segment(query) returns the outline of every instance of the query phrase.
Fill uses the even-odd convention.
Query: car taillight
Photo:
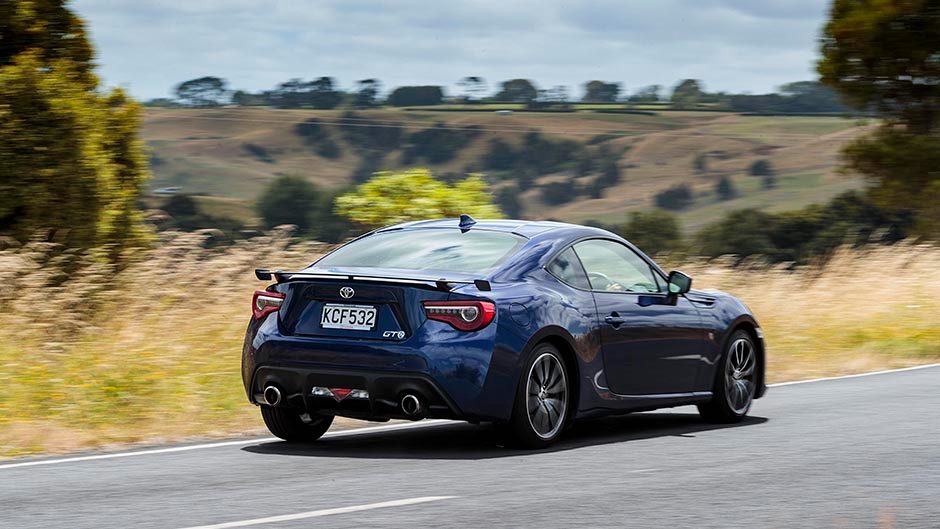
[[[459,330],[466,331],[474,331],[484,328],[494,319],[496,311],[494,303],[487,301],[424,301],[424,306],[427,318],[433,320],[445,322]]]
[[[280,307],[285,297],[282,293],[266,291],[255,291],[252,300],[252,311],[254,319],[261,319],[272,312],[276,312]]]

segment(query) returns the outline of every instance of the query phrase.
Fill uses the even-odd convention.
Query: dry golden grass
[[[256,409],[246,403],[239,374],[240,353],[251,293],[263,285],[252,276],[254,266],[301,267],[325,250],[320,244],[294,241],[281,231],[222,249],[203,249],[206,234],[164,234],[161,243],[119,274],[89,257],[63,251],[52,244],[33,243],[18,249],[0,251],[0,388],[0,456],[71,451],[121,444],[252,434],[262,430]],[[940,359],[940,250],[929,246],[903,245],[867,251],[842,250],[823,267],[790,271],[777,267],[732,267],[724,263],[685,262],[683,268],[695,276],[696,286],[721,288],[739,296],[752,307],[766,330],[770,353],[770,381],[778,381],[924,363]],[[68,278],[59,270],[76,260],[86,265]]]
[[[768,347],[768,381],[774,382],[844,374],[926,363],[940,359],[940,248],[928,245],[901,244],[864,250],[841,249],[822,266],[808,267],[792,271],[783,266],[732,266],[713,261],[687,264],[681,267],[693,277],[696,288],[714,288],[734,294],[749,306],[765,331]]]

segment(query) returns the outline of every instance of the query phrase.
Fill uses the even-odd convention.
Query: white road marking
[[[777,383],[768,385],[768,387],[778,387],[801,384],[827,381],[836,380],[858,378],[870,376],[894,373],[918,370],[931,368],[940,367],[940,363],[921,365],[917,366],[870,372],[855,374],[820,378],[804,380]]]
[[[456,498],[456,496],[429,496],[361,505],[310,511],[293,514],[267,517],[208,525],[189,527],[184,529],[223,529],[252,526],[262,524],[291,521],[340,514],[350,513],[375,509],[412,505]]]
[[[657,472],[661,471],[661,469],[655,468],[650,468],[648,469],[638,469],[629,471],[628,473],[646,473]]]
[[[279,441],[276,437],[257,438],[165,448],[91,455],[30,461],[0,465],[0,470],[36,466],[119,458],[181,452],[203,449],[237,446],[268,442]],[[426,420],[418,422],[359,428],[326,433],[323,438],[341,437],[385,431],[405,430],[438,425],[452,421],[441,420]]]
[[[20,462],[21,463],[0,464],[0,470],[26,467],[129,457],[189,451],[194,450],[253,444],[276,441],[274,437],[238,440],[165,448],[62,458]],[[437,426],[452,421],[442,420],[424,420],[419,422],[368,427],[325,433],[324,438],[351,436],[370,433]],[[856,374],[777,383],[767,385],[771,387],[777,387],[835,380],[856,378],[909,371],[940,367],[940,363]]]

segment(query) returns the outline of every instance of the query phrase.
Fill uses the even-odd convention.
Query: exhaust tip
[[[281,392],[276,386],[270,385],[264,388],[263,396],[266,404],[270,406],[278,406],[281,402]]]
[[[420,398],[413,394],[409,393],[404,396],[401,401],[401,407],[404,413],[410,416],[417,416],[423,412],[423,404]]]

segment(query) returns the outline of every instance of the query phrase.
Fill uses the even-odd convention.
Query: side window
[[[587,290],[591,288],[589,284],[583,268],[572,248],[568,248],[553,259],[547,268],[549,272],[559,279],[568,284],[575,287]]]
[[[627,247],[613,241],[597,239],[586,241],[576,244],[574,248],[587,274],[592,290],[599,291],[650,293],[662,291],[659,284],[648,263]]]

